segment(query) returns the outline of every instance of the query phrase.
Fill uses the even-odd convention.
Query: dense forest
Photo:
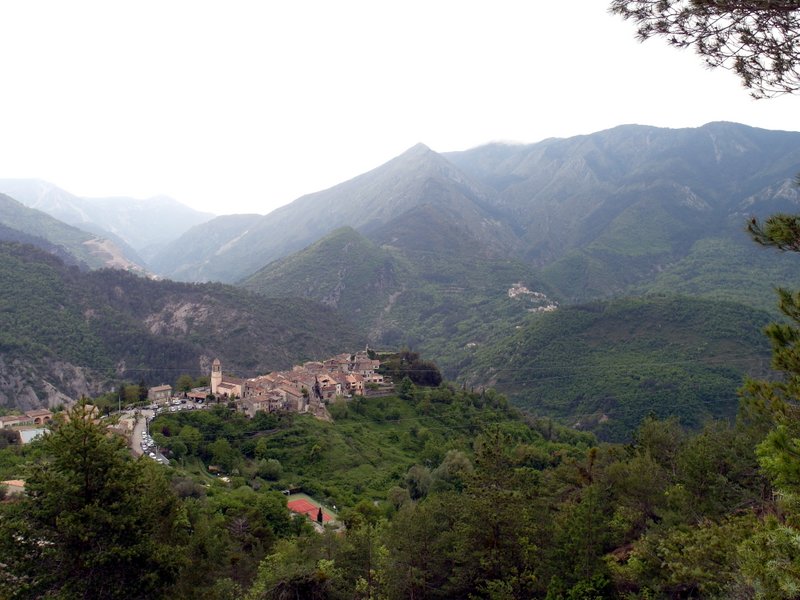
[[[408,598],[792,598],[797,585],[794,492],[800,482],[792,457],[796,443],[775,405],[767,402],[780,384],[752,382],[745,391],[737,423],[709,421],[699,430],[687,431],[675,420],[644,419],[628,444],[599,443],[592,435],[563,428],[549,419],[525,416],[494,391],[468,392],[443,383],[435,387],[418,387],[405,378],[396,396],[336,401],[331,407],[333,423],[302,415],[260,413],[250,420],[220,404],[211,410],[168,413],[153,420],[150,431],[171,460],[170,468],[132,457],[120,438],[109,437],[81,404],[45,438],[29,446],[0,449],[0,479],[25,478],[28,495],[0,504],[0,597],[7,598]],[[291,517],[280,489],[299,488],[338,511],[338,524],[316,532],[306,517]]]

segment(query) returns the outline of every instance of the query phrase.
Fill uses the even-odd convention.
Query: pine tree
[[[708,66],[730,69],[736,73],[754,97],[761,98],[796,92],[800,87],[800,2],[787,0],[612,0],[610,11],[636,23],[638,36],[642,41],[658,35],[664,37],[670,45],[680,48],[692,48],[702,57]]]
[[[133,461],[121,438],[109,435],[103,426],[94,421],[94,414],[80,404],[41,441],[41,459],[34,465],[26,484],[27,496],[20,501],[2,506],[0,513],[0,597],[15,598],[147,598],[162,594],[176,579],[182,566],[180,506],[159,466],[148,460]]]

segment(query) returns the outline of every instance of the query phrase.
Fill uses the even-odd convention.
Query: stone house
[[[5,429],[26,426],[40,426],[52,420],[53,416],[52,412],[46,409],[37,409],[28,411],[21,415],[11,415],[0,417],[0,427]]]
[[[172,386],[164,384],[158,386],[150,387],[148,390],[148,401],[152,403],[157,403],[161,404],[169,402],[172,392]]]
[[[321,418],[330,418],[324,405],[337,396],[363,396],[366,383],[383,383],[383,377],[377,373],[381,361],[370,359],[366,350],[353,354],[343,353],[322,361],[309,361],[293,367],[291,371],[277,371],[245,380],[223,376],[220,360],[214,359],[211,372],[211,390],[213,394],[237,400],[238,409],[252,417],[260,410],[270,412],[281,410],[305,413],[310,412]]]

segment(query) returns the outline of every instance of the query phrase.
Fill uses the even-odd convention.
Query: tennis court
[[[322,508],[323,516],[323,522],[326,523],[335,520],[336,515],[316,502],[310,497],[304,494],[293,494],[287,498],[287,506],[290,511],[300,514],[303,514],[313,521],[317,520],[319,509]]]

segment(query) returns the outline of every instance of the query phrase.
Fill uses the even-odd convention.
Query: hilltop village
[[[281,411],[312,414],[321,419],[330,420],[326,405],[338,397],[377,396],[393,393],[394,386],[379,373],[380,360],[371,358],[366,350],[353,354],[343,353],[322,361],[310,361],[286,371],[277,371],[247,379],[243,379],[224,374],[221,362],[216,358],[212,364],[209,387],[195,388],[185,394],[185,399],[203,402],[210,399],[234,404],[236,409],[252,418],[258,411],[271,412]],[[6,432],[12,442],[26,444],[45,432],[45,424],[53,419],[53,413],[45,409],[26,411],[23,415],[0,416],[0,431]],[[159,385],[148,389],[148,400],[155,408],[181,402],[174,397],[172,385]],[[123,417],[113,429],[129,438],[134,427],[135,418]]]
[[[209,387],[196,388],[187,393],[187,398],[202,401],[209,398],[235,403],[236,409],[252,417],[259,411],[270,412],[282,411],[313,414],[319,418],[330,419],[326,405],[336,398],[371,395],[390,394],[394,387],[378,371],[381,365],[380,360],[371,358],[367,350],[353,354],[343,353],[322,361],[311,361],[298,365],[287,371],[277,371],[247,379],[238,378],[225,374],[219,359],[215,359],[212,364]],[[171,385],[151,387],[149,397],[155,403],[169,401],[172,391]]]

